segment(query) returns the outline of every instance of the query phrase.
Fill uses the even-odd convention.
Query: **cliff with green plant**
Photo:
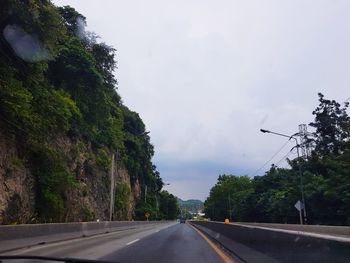
[[[143,219],[144,211],[150,211],[152,216],[158,213],[157,199],[163,184],[159,174],[151,161],[154,151],[144,124],[139,115],[124,105],[117,91],[117,81],[113,74],[116,68],[115,49],[97,40],[96,34],[83,31],[87,19],[70,7],[56,7],[49,1],[34,1],[4,0],[0,12],[0,208],[0,224],[105,220],[109,218],[109,214],[112,156],[116,157],[112,174],[115,180],[114,220]],[[147,189],[147,199],[143,198]]]

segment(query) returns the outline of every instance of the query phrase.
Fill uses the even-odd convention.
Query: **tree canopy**
[[[350,153],[349,134],[350,121],[347,110],[349,104],[345,102],[343,106],[334,100],[326,100],[323,94],[319,93],[319,105],[313,112],[315,119],[310,125],[315,128],[313,135],[306,138],[306,142],[314,146],[310,157],[304,158],[289,160],[290,168],[280,168],[274,165],[262,176],[256,176],[252,178],[230,175],[220,175],[216,185],[211,189],[209,197],[205,202],[205,214],[213,220],[222,220],[231,216],[233,220],[251,222],[299,223],[298,212],[293,205],[301,199],[300,188],[300,179],[298,171],[298,162],[300,161],[302,165],[304,184],[305,199],[308,223],[313,224],[350,225]]]

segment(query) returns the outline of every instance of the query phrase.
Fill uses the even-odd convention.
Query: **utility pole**
[[[301,161],[300,157],[298,143],[297,145],[297,152],[299,168],[300,186],[300,187],[302,198],[303,208],[302,206],[304,217],[304,223],[307,224],[306,208],[305,201],[304,193],[303,180],[303,174],[301,166]],[[301,224],[303,224],[303,221],[301,217]],[[295,137],[296,143],[297,141]]]
[[[109,221],[111,221],[113,220],[114,204],[114,190],[115,186],[114,173],[114,160],[115,156],[113,152],[112,157],[111,168],[110,179],[111,183],[110,194],[110,212]]]
[[[230,194],[228,195],[229,207],[229,217],[231,223],[232,221],[232,216],[231,203]]]
[[[305,124],[300,124],[299,127],[299,133],[300,145],[303,159],[307,160],[308,158],[311,154],[310,144],[308,140],[307,141],[307,136],[311,134],[307,132],[307,125]],[[301,189],[302,194],[302,198],[303,206],[304,223],[307,224],[307,217],[305,201],[304,193],[304,189]],[[300,187],[303,188],[303,177],[304,176],[300,176]],[[303,173],[301,166],[300,164],[299,166],[299,173],[302,175]],[[301,160],[298,151],[298,157],[300,163],[301,161]]]
[[[284,137],[295,140],[297,151],[298,163],[300,182],[300,187],[302,203],[303,203],[302,206],[304,217],[304,222],[307,223],[306,207],[304,194],[303,179],[303,175],[301,165],[301,160],[299,150],[300,144],[299,144],[297,139],[295,136],[300,134],[296,133],[296,134],[290,136],[283,134],[267,130],[263,129],[261,129],[259,130],[263,133],[268,133]],[[300,220],[300,224],[303,224],[303,221],[301,217]]]
[[[157,220],[159,220],[158,217],[159,205],[158,200],[158,196],[157,195],[155,196],[156,202],[156,216]]]
[[[299,134],[301,153],[302,157],[306,160],[311,154],[310,142],[309,142],[307,138],[310,134],[311,135],[307,130],[307,125],[305,124],[300,124],[299,127],[299,131],[298,136]]]
[[[166,220],[168,220],[168,209],[169,211],[168,206],[168,196],[167,198],[167,215]]]
[[[145,190],[144,191],[145,195],[144,200],[146,204],[147,201],[147,185],[145,185]]]

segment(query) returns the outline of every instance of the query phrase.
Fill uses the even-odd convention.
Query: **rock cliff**
[[[67,137],[59,137],[52,145],[61,149],[68,158],[69,169],[76,179],[76,182],[73,187],[68,187],[64,192],[64,212],[60,221],[65,222],[70,222],[100,220],[109,220],[110,206],[110,201],[111,169],[108,167],[101,167],[96,159],[98,158],[98,154],[92,149],[91,145],[78,141],[73,141]],[[36,196],[37,188],[36,179],[32,172],[32,168],[25,155],[21,155],[20,147],[12,140],[5,137],[3,133],[0,133],[0,224],[9,224],[34,223],[38,221],[36,207]],[[135,207],[141,193],[141,188],[137,179],[133,184],[127,170],[120,160],[115,160],[113,176],[115,184],[114,220],[130,220],[134,217]]]

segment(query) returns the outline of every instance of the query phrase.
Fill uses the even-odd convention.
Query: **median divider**
[[[317,225],[308,225],[292,224],[288,224],[266,223],[247,223],[243,222],[245,223],[236,223],[238,224],[252,226],[263,227],[281,229],[286,230],[299,231],[303,232],[321,234],[333,236],[345,237],[350,238],[350,227],[346,226],[339,226]]]
[[[191,224],[207,234],[211,238],[219,243],[226,249],[238,258],[243,262],[314,262],[349,262],[350,258],[350,238],[332,235],[329,231],[327,235],[300,231],[288,230],[280,228],[269,228],[265,226],[237,224],[226,224],[221,222],[201,221],[192,221]]]
[[[125,230],[145,226],[150,226],[167,222],[168,221],[106,221],[102,222],[87,222],[65,223],[36,224],[14,225],[8,225],[0,226],[0,253],[2,253],[18,249],[32,246],[40,244],[43,244],[85,237],[112,232]]]

